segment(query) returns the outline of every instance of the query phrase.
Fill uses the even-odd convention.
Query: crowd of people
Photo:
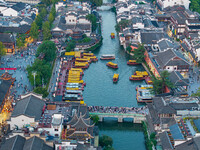
[[[105,106],[107,107],[101,106],[88,106],[88,108],[89,112],[93,112],[104,113],[130,113],[128,114],[135,113],[146,114],[147,112],[147,106],[139,107],[113,107]]]
[[[20,97],[20,95],[24,94],[32,90],[32,86],[31,86],[29,81],[27,77],[28,76],[28,72],[26,70],[27,66],[33,64],[35,57],[37,46],[36,44],[30,44],[26,49],[14,52],[16,53],[11,55],[6,55],[1,58],[1,68],[13,68],[12,70],[8,70],[9,73],[13,75],[11,76],[17,79],[16,80],[12,89],[11,90],[11,95],[13,95],[16,99]],[[0,73],[1,74],[5,72],[4,70],[1,70]]]

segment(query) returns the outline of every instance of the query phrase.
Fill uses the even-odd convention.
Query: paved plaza
[[[12,89],[11,94],[13,94],[16,100],[20,95],[21,95],[33,90],[33,88],[30,83],[27,77],[28,74],[26,70],[26,67],[34,62],[35,56],[36,51],[37,47],[36,45],[30,45],[26,50],[17,52],[13,55],[13,54],[3,56],[1,59],[1,64],[0,68],[16,68],[16,70],[8,70],[8,71],[16,80]],[[4,72],[5,74],[5,70],[0,70],[0,74],[1,76]]]

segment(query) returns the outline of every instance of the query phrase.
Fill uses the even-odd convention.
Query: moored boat
[[[117,82],[119,78],[119,74],[114,74],[113,77],[113,82],[116,83]]]
[[[113,62],[108,62],[106,65],[109,67],[116,69],[118,68],[118,64],[112,63]]]
[[[111,39],[114,39],[115,37],[115,33],[111,33]]]
[[[145,80],[146,83],[149,84],[153,84],[153,82],[150,77],[146,77]]]
[[[111,54],[107,54],[103,55],[99,58],[102,60],[114,60],[115,59],[115,55]]]
[[[144,79],[145,78],[141,75],[131,75],[133,76],[129,77],[129,80],[134,81],[139,81]]]
[[[139,65],[141,63],[137,63],[136,60],[131,60],[127,61],[127,64],[130,65]]]

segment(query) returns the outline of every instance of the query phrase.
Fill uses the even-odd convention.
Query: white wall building
[[[157,4],[159,5],[162,10],[167,7],[172,7],[176,5],[182,5],[187,9],[189,9],[190,0],[157,0]]]
[[[11,8],[8,8],[3,10],[0,12],[4,15],[2,16],[11,16],[15,17],[18,16],[18,12],[15,10]]]
[[[14,111],[13,111],[11,116],[9,120],[7,121],[10,126],[11,130],[16,129],[16,128],[20,129],[27,125],[33,124],[37,125],[41,116],[42,115],[44,106],[46,106],[44,100],[38,97],[40,96],[37,95],[32,93],[30,94],[29,94],[22,96],[23,98],[17,102],[15,108],[14,106]]]

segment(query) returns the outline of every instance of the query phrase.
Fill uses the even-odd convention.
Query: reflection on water
[[[112,137],[113,141],[113,148],[116,150],[145,150],[144,137],[144,136],[142,132],[142,128],[141,124],[134,124],[131,122],[117,123],[117,121],[116,120],[108,121],[108,120],[101,123],[99,123],[100,135],[102,135],[104,134],[109,136]]]

